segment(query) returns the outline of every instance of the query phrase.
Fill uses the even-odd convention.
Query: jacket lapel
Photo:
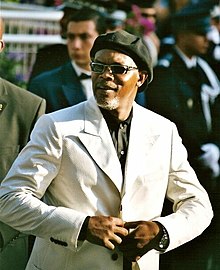
[[[71,63],[72,62],[68,62],[63,68],[62,73],[62,88],[63,94],[65,97],[69,106],[71,106],[79,103],[86,100],[86,97],[82,89],[82,88],[81,84]]]
[[[122,173],[120,163],[109,132],[108,127],[99,109],[96,104],[95,100],[93,98],[85,103],[85,120],[84,133],[79,134],[79,138],[97,164],[113,182],[121,194],[122,184]]]
[[[129,142],[126,165],[125,170],[125,183],[123,189],[122,196],[131,189],[133,189],[133,184],[137,179],[139,175],[145,174],[148,169],[147,166],[151,163],[152,155],[152,150],[154,143],[158,140],[159,135],[154,129],[154,124],[150,113],[148,114],[140,111],[144,109],[135,103],[133,107],[133,117],[131,125],[130,135]],[[151,165],[149,165],[149,170],[150,172]]]

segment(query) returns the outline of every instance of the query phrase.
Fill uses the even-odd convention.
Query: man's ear
[[[138,79],[137,84],[138,88],[142,86],[147,79],[148,78],[148,74],[147,71],[140,71],[139,74],[139,81]]]
[[[4,43],[3,40],[0,40],[0,53],[2,51],[4,47]]]

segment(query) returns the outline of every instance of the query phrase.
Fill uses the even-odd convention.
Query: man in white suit
[[[200,235],[210,223],[213,215],[208,195],[199,182],[187,159],[187,154],[174,124],[168,120],[140,106],[134,102],[137,91],[142,91],[152,79],[152,66],[148,50],[140,38],[121,30],[98,36],[91,50],[91,63],[94,97],[77,105],[42,116],[32,132],[31,140],[18,157],[0,187],[0,219],[19,230],[36,235],[36,241],[26,269],[81,270],[89,269],[94,270],[100,269],[117,270],[127,269],[155,270],[159,269],[159,254],[171,250]],[[171,215],[160,217],[165,197],[172,201],[174,211]]]

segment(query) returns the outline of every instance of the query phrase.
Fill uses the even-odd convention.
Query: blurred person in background
[[[157,0],[155,6],[155,7],[157,14],[157,34],[160,40],[160,46],[159,57],[161,57],[165,54],[171,49],[175,42],[172,32],[171,21],[172,15],[188,4],[189,4],[191,0]]]
[[[16,157],[29,140],[30,133],[38,117],[44,114],[46,106],[45,100],[7,81],[0,77],[0,154],[0,183],[6,175]],[[29,245],[30,241],[29,236],[21,233],[5,224],[0,221],[0,270],[24,270],[29,257],[30,249]],[[0,52],[4,49],[3,33],[3,20],[0,16]]]
[[[116,31],[121,30],[125,28],[125,23],[127,16],[126,12],[122,10],[115,10],[106,15],[106,25],[107,29],[106,32]]]
[[[60,29],[61,43],[49,45],[39,48],[37,52],[35,61],[33,65],[32,70],[29,77],[29,82],[35,77],[45,71],[47,71],[55,68],[65,63],[70,60],[66,43],[66,39],[67,23],[69,17],[75,13],[78,9],[73,4],[66,2],[65,3],[57,7],[57,10],[63,11],[63,15],[61,19],[60,20]]]
[[[211,11],[211,22],[212,26],[211,30],[208,34],[209,43],[209,47],[208,51],[205,56],[205,58],[210,65],[213,69],[220,80],[220,2],[219,5],[214,5]]]
[[[154,0],[149,1],[145,1],[137,0],[132,2],[131,6],[131,10],[128,14],[125,26],[125,28],[128,32],[136,34],[138,36],[142,37],[150,51],[152,59],[153,66],[155,66],[157,62],[159,50],[160,48],[160,41],[156,33],[157,23],[157,17],[156,10],[154,6]]]
[[[205,235],[175,251],[172,263],[169,269],[197,269],[201,270],[216,269],[220,268],[219,256],[220,228],[219,230],[220,184],[220,166],[219,162],[220,152],[220,83],[215,73],[205,60],[199,57],[207,52],[209,44],[207,35],[211,29],[209,9],[205,8],[200,4],[191,4],[186,6],[174,15],[172,23],[175,40],[175,45],[169,52],[159,59],[158,64],[154,69],[155,77],[146,94],[147,100],[147,107],[176,123],[184,144],[188,151],[189,161],[196,172],[201,183],[207,190],[212,201],[215,215],[212,225]]]
[[[92,90],[91,78],[90,61],[89,53],[95,39],[98,35],[106,32],[106,28],[105,17],[98,11],[85,7],[74,13],[69,19],[67,23],[67,31],[66,35],[68,52],[70,59],[68,62],[56,68],[41,74],[31,80],[29,85],[28,90],[46,99],[47,105],[46,112],[50,112],[76,104],[87,99],[93,95]],[[56,52],[53,57],[57,57]]]
[[[129,11],[127,17],[125,24],[125,29],[130,33],[132,33],[142,38],[144,41],[150,52],[151,57],[153,66],[157,65],[156,64],[158,59],[158,55],[160,47],[160,41],[156,34],[157,20],[157,16],[156,11],[154,7],[154,1],[145,1],[135,0],[137,1],[132,1],[130,13]],[[145,90],[137,94],[136,98],[136,102],[141,105],[145,107],[146,105]]]
[[[140,6],[141,14],[142,17],[147,19],[153,26],[153,31],[150,32],[143,37],[147,45],[148,46],[152,56],[153,64],[155,66],[157,62],[159,50],[160,50],[160,40],[156,33],[157,31],[157,10],[155,6],[155,1],[151,1],[140,1],[139,6]]]
[[[207,11],[210,10],[213,5],[218,5],[219,0],[156,0],[155,7],[157,14],[157,34],[160,40],[160,49],[159,56],[160,58],[165,54],[170,51],[175,43],[175,39],[172,32],[172,24],[171,26],[172,18],[173,14],[174,14],[183,8],[187,5],[192,4],[198,4],[203,7],[207,9]]]

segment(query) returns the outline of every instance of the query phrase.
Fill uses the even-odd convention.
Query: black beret
[[[123,30],[118,30],[120,31],[111,32],[98,36],[95,40],[92,48],[90,54],[91,59],[94,59],[96,52],[103,49],[109,49],[114,50],[120,52],[129,56],[133,59],[137,66],[139,70],[146,70],[148,73],[148,78],[144,84],[139,88],[139,91],[142,91],[153,78],[153,72],[152,61],[151,56],[147,47],[143,40],[141,38],[127,32]]]
[[[188,31],[197,33],[205,35],[209,32],[211,27],[210,14],[210,10],[207,6],[198,3],[194,4],[190,4],[179,10],[177,13],[173,15],[172,20],[172,26],[173,32]]]

